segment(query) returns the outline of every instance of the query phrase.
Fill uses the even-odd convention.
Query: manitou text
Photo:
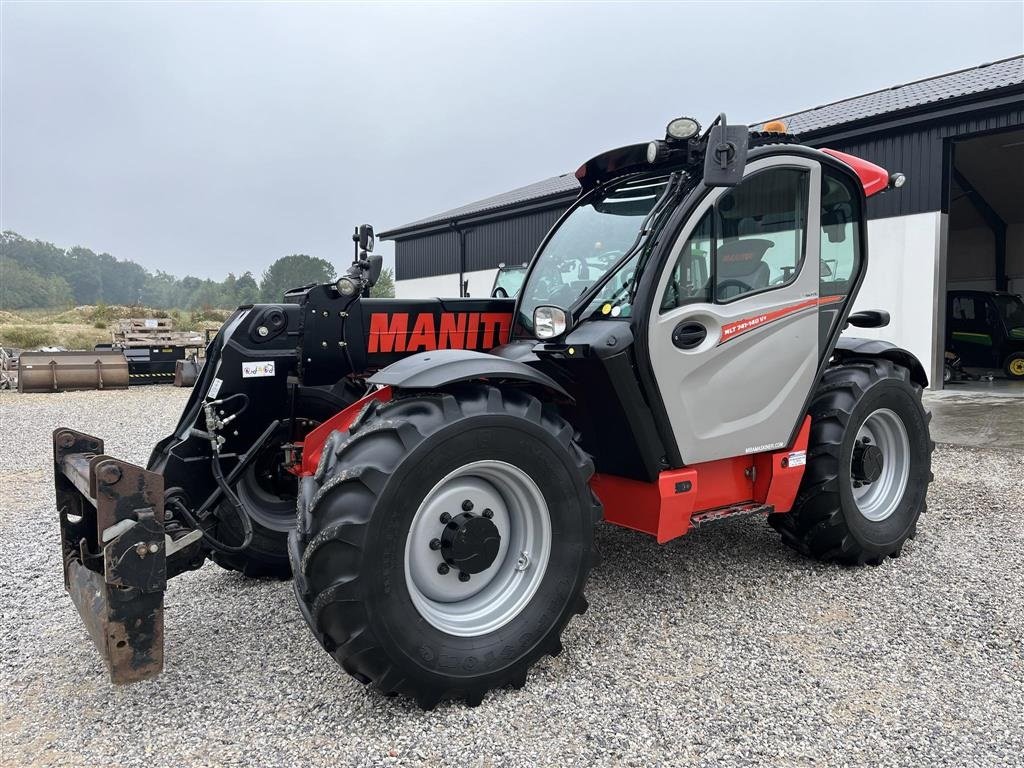
[[[415,314],[399,312],[395,313],[370,313],[368,353],[406,353],[444,349],[488,350],[508,340],[512,317],[510,313],[487,312],[443,312],[438,314],[427,312]]]

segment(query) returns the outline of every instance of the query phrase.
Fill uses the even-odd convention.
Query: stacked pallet
[[[132,318],[117,320],[112,330],[112,341],[115,346],[129,348],[179,346],[204,346],[203,336],[197,332],[175,331],[172,318]]]

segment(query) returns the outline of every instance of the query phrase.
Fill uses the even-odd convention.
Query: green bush
[[[91,316],[94,321],[101,321],[108,322],[115,319],[115,311],[105,303],[101,301],[96,304],[91,313]]]
[[[26,349],[35,349],[39,347],[53,345],[54,337],[52,329],[43,326],[21,325],[22,326],[13,325],[0,328],[0,339],[4,346]]]
[[[107,321],[101,320],[97,320],[93,323],[93,327],[99,329],[107,329],[108,325]]]
[[[70,350],[92,350],[97,342],[97,338],[96,334],[86,331],[70,332],[66,335],[63,346]]]

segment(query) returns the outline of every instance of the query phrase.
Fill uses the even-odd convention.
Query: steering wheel
[[[494,289],[492,293],[492,297],[497,298],[507,298],[510,296],[503,287],[499,286]]]
[[[733,298],[751,290],[750,286],[746,283],[737,279],[726,279],[717,284],[716,293],[719,300]],[[728,290],[733,288],[737,289],[734,293],[728,294]]]

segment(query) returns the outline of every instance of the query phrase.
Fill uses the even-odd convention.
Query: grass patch
[[[98,343],[110,343],[110,329],[119,319],[138,318],[172,318],[175,330],[202,333],[206,328],[218,329],[232,312],[208,308],[192,311],[174,309],[166,311],[143,307],[99,304],[95,306],[80,306],[69,309],[31,309],[19,310],[18,314],[0,309],[0,345],[22,349],[35,349],[45,346],[60,346],[72,350],[90,350]]]
[[[0,343],[4,346],[25,349],[33,349],[44,346],[49,346],[55,344],[56,334],[54,328],[37,325],[5,325],[0,328]]]

